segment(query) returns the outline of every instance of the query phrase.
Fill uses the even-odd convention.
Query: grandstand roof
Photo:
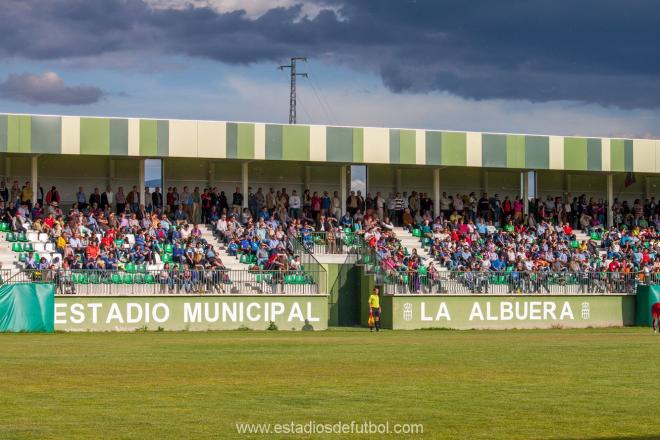
[[[57,154],[157,157],[186,157],[211,159],[271,160],[349,163],[479,167],[521,169],[542,169],[660,173],[660,140],[517,134],[371,127],[345,127],[300,124],[296,125],[221,121],[43,115],[0,114],[0,153]]]

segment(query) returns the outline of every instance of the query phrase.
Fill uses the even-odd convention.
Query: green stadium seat
[[[28,252],[33,252],[34,250],[32,243],[25,243],[23,246],[23,251]]]
[[[155,284],[155,278],[153,274],[147,273],[144,278],[144,282],[147,284]]]
[[[167,253],[162,256],[162,262],[165,263],[172,263],[173,261],[172,255]]]
[[[144,274],[138,273],[139,274],[135,274],[133,278],[133,282],[136,284],[144,284],[145,282],[145,278]]]
[[[118,273],[113,273],[111,276],[111,280],[113,284],[122,284],[122,278],[120,274]]]
[[[135,273],[136,271],[136,265],[133,263],[127,263],[125,266],[125,271],[129,273]]]
[[[6,241],[11,242],[15,242],[17,241],[17,237],[15,233],[13,232],[7,232],[5,236]]]
[[[5,222],[1,222],[3,223],[0,223],[0,232],[6,232],[10,230],[9,225],[9,224]]]
[[[173,245],[168,243],[164,245],[164,251],[168,254],[172,254],[173,252]]]
[[[123,275],[122,280],[123,284],[132,284],[133,282],[133,275],[129,273],[127,273]]]
[[[17,237],[18,241],[22,242],[26,242],[28,241],[27,236],[26,234],[22,232],[23,233],[19,233]]]
[[[19,262],[24,263],[27,261],[27,254],[25,253],[20,253],[18,257]]]
[[[12,251],[15,252],[21,252],[23,251],[23,247],[22,243],[16,242],[15,241],[12,245]]]

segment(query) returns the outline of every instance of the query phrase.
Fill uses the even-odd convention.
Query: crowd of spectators
[[[36,204],[32,205],[32,187],[28,181],[22,187],[15,181],[11,187],[0,181],[0,215],[13,231],[47,234],[62,259],[49,259],[29,254],[25,263],[28,268],[53,268],[117,270],[128,265],[170,265],[179,269],[225,269],[216,249],[202,237],[201,224],[211,224],[231,256],[240,256],[251,270],[301,270],[300,257],[296,258],[291,237],[303,238],[314,232],[323,232],[329,244],[335,243],[347,229],[363,238],[365,245],[373,249],[381,268],[388,274],[407,272],[428,274],[431,279],[440,271],[537,273],[584,272],[650,273],[660,271],[657,232],[659,207],[654,198],[630,202],[615,200],[610,210],[603,200],[585,196],[536,198],[528,202],[527,210],[521,198],[477,193],[449,195],[442,193],[437,210],[427,193],[419,192],[389,194],[350,192],[345,200],[346,212],[341,211],[342,201],[338,192],[293,191],[258,188],[244,196],[239,187],[230,196],[214,188],[168,188],[164,195],[159,189],[140,191],[134,186],[130,191],[94,188],[89,195],[80,187],[70,208],[62,209],[60,192],[53,186],[45,194],[40,185]],[[415,249],[404,249],[394,231],[396,225],[414,232],[432,257],[425,262]],[[579,230],[587,234],[588,239],[578,240],[575,233]],[[614,226],[606,228],[608,214],[612,216]],[[242,207],[247,196],[247,208]]]

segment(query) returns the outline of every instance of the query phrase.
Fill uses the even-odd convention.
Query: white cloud
[[[91,86],[67,86],[62,78],[56,72],[45,72],[41,74],[24,73],[20,74],[10,74],[5,81],[0,82],[0,97],[12,101],[26,103],[31,105],[46,104],[71,105],[84,105],[96,103],[104,96],[104,92],[99,88]]]
[[[145,0],[151,7],[161,9],[183,9],[188,7],[199,8],[209,7],[220,13],[224,13],[244,10],[247,17],[253,20],[260,17],[270,10],[278,7],[289,8],[295,6],[301,5],[301,13],[299,18],[306,17],[310,19],[314,18],[323,10],[332,10],[337,12],[338,8],[316,2],[309,2],[302,0]]]

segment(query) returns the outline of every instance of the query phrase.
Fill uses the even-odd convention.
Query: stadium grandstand
[[[386,293],[633,293],[637,285],[660,271],[657,237],[660,155],[653,140],[591,138],[400,129],[267,124],[184,120],[163,120],[2,114],[0,118],[0,149],[4,178],[0,183],[2,244],[0,254],[4,281],[54,281],[60,294],[270,293],[325,294],[328,289],[324,261],[363,265]]]

